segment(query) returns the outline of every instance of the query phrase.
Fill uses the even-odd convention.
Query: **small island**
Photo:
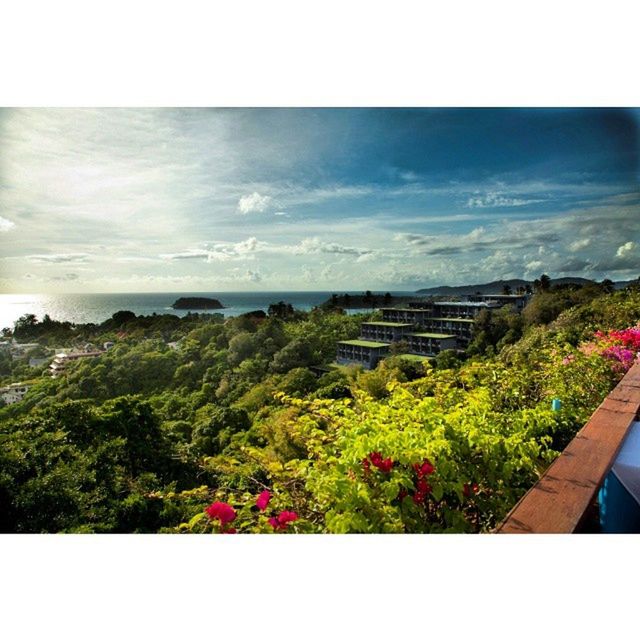
[[[181,297],[171,305],[172,308],[178,310],[186,310],[221,309],[225,308],[217,299],[201,297]]]

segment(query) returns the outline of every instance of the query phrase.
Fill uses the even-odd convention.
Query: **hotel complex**
[[[430,300],[409,302],[407,308],[382,308],[382,321],[362,322],[360,339],[342,341],[338,343],[336,362],[341,365],[358,364],[367,369],[374,369],[380,360],[390,355],[392,345],[402,343],[407,354],[414,359],[427,359],[432,358],[442,351],[464,349],[473,337],[476,317],[483,310],[491,311],[507,305],[514,305],[517,311],[521,311],[528,301],[529,295],[483,295],[477,294],[458,301],[438,301]]]

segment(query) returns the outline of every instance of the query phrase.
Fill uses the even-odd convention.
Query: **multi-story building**
[[[421,332],[408,334],[407,341],[410,354],[429,356],[434,356],[443,351],[449,349],[455,349],[457,345],[456,335],[447,334]]]
[[[4,387],[0,388],[0,398],[8,405],[21,401],[31,385],[28,383],[15,383]]]
[[[69,362],[84,358],[89,358],[101,356],[103,351],[90,351],[88,352],[64,353],[60,353],[55,356],[49,367],[52,377],[56,377],[63,373]]]
[[[383,321],[390,322],[405,323],[420,326],[425,326],[425,320],[432,315],[432,309],[400,308],[382,308]]]
[[[497,303],[502,306],[513,304],[519,312],[526,306],[531,294],[475,294],[467,296],[470,302],[490,302]]]
[[[526,303],[529,296],[486,296],[478,294],[466,300],[448,301],[421,300],[409,302],[407,308],[382,308],[382,321],[361,323],[361,339],[339,342],[337,352],[337,363],[342,364],[356,363],[368,368],[374,368],[380,359],[389,355],[391,344],[405,342],[407,346],[407,357],[430,358],[445,350],[462,348],[466,347],[473,337],[476,319],[483,310],[491,312],[508,304],[515,304],[519,311]]]
[[[340,364],[361,364],[367,369],[372,369],[376,367],[379,361],[389,354],[389,344],[367,340],[346,340],[338,343],[337,348],[337,356],[336,361]]]
[[[407,334],[411,332],[414,328],[413,323],[407,323],[384,321],[374,321],[361,323],[361,337],[364,339],[385,342],[397,342],[406,338]]]

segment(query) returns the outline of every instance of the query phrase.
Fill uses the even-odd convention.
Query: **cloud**
[[[244,215],[256,212],[260,213],[265,211],[271,202],[271,197],[261,195],[257,192],[254,192],[249,195],[242,196],[238,202],[238,211]]]
[[[9,231],[15,227],[15,223],[5,218],[1,217],[0,218],[0,233]]]
[[[26,259],[34,263],[54,263],[61,264],[65,263],[76,264],[86,263],[90,261],[90,256],[85,253],[69,253],[67,254],[39,254],[26,256]]]
[[[206,260],[209,256],[211,252],[205,251],[200,251],[196,250],[170,254],[161,254],[161,258],[168,260]]]
[[[591,238],[583,238],[572,242],[569,246],[569,250],[572,252],[576,252],[586,248],[590,245],[592,241]]]
[[[68,273],[58,276],[54,276],[49,279],[52,281],[74,281],[78,279],[79,278],[79,274],[75,273]]]
[[[541,202],[541,199],[529,199],[510,197],[505,196],[499,192],[489,192],[483,195],[477,195],[470,197],[465,205],[468,208],[486,208],[509,207],[518,207]]]
[[[316,254],[320,253],[346,255],[359,256],[370,254],[371,250],[342,245],[334,242],[325,242],[317,237],[303,239],[298,245],[292,247],[292,252],[296,254]]]
[[[626,256],[636,249],[636,243],[632,241],[629,241],[617,248],[616,256],[622,258]]]

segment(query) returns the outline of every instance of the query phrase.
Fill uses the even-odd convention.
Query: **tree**
[[[512,294],[512,290],[510,285],[509,284],[505,284],[502,289],[502,294],[505,295],[510,295]]]
[[[534,290],[540,292],[545,292],[549,291],[551,284],[551,279],[548,275],[542,274],[539,279],[534,280]]]
[[[608,294],[612,293],[615,289],[614,282],[609,279],[604,279],[601,284],[601,287],[604,292]]]
[[[220,452],[226,445],[233,434],[249,429],[251,422],[247,412],[243,409],[228,407],[217,407],[209,405],[198,412],[201,416],[194,428],[192,444],[199,453],[206,455],[214,455]]]

